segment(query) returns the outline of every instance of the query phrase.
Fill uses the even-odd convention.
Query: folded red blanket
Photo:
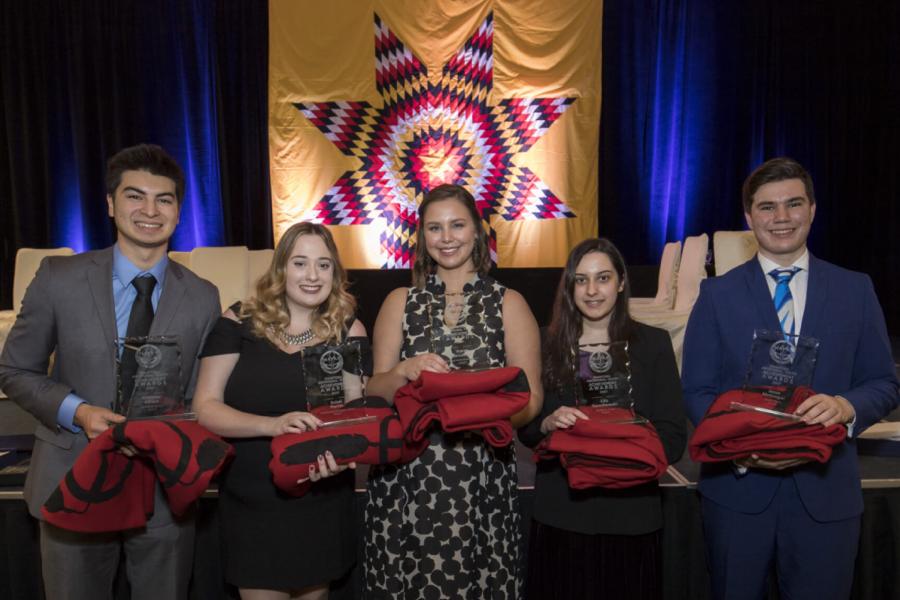
[[[395,396],[395,403],[405,435],[406,447],[405,460],[410,460],[422,452],[427,445],[426,434],[433,424],[438,424],[444,432],[472,431],[480,433],[488,443],[496,447],[506,447],[513,441],[513,430],[509,419],[527,406],[530,396],[530,389],[524,372],[516,367],[504,367],[481,371],[454,371],[447,373],[423,372],[418,379],[399,389]]]
[[[346,422],[298,434],[286,434],[273,438],[271,445],[272,458],[269,465],[275,485],[284,492],[296,496],[303,496],[312,484],[308,480],[298,485],[300,479],[308,479],[310,466],[316,466],[318,457],[330,450],[338,466],[353,462],[372,465],[395,463],[401,461],[403,444],[401,422],[391,407],[370,408],[348,408],[335,411],[329,409],[328,422],[338,418]],[[372,416],[375,420],[362,420]],[[323,416],[318,410],[312,413]]]
[[[768,396],[765,390],[756,391],[732,390],[719,396],[711,406],[691,437],[689,444],[691,458],[698,462],[720,462],[746,458],[754,454],[773,460],[790,459],[804,459],[824,463],[830,459],[833,447],[845,441],[847,431],[845,426],[840,424],[827,427],[812,425],[760,412],[741,410],[733,407],[733,402],[792,414],[805,399],[815,394],[810,388],[801,386],[794,390],[787,405],[781,409]],[[786,388],[771,388],[783,392]]]
[[[553,431],[544,438],[535,450],[535,461],[558,459],[566,470],[570,487],[577,489],[600,487],[617,489],[630,487],[656,480],[666,471],[667,463],[663,447],[655,429],[649,421],[635,417],[631,410],[622,408],[578,407],[589,419],[579,419],[571,428]]]
[[[183,515],[200,496],[233,453],[232,446],[193,421],[167,421],[145,420],[127,422],[116,425],[91,441],[42,508],[42,516],[47,522],[65,529],[82,532],[120,531],[144,526],[153,513],[155,481],[160,481],[171,511],[176,515]],[[138,453],[133,457],[126,456],[119,451],[121,445],[131,445]]]

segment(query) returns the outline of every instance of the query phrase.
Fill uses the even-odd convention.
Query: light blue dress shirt
[[[127,331],[132,305],[137,296],[137,289],[131,284],[134,278],[153,274],[157,281],[151,296],[152,305],[155,313],[163,290],[168,260],[166,255],[148,270],[141,270],[122,254],[117,243],[113,248],[112,289],[118,338],[124,337]],[[62,427],[74,433],[80,432],[81,428],[74,424],[74,415],[77,407],[86,400],[71,392],[63,400],[59,408],[57,416],[57,423]],[[123,349],[119,344],[119,356]]]

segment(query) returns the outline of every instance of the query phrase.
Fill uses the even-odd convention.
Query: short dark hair
[[[475,227],[475,236],[472,258],[476,271],[482,275],[487,274],[493,264],[490,256],[488,235],[485,229],[474,198],[471,193],[462,186],[451,184],[442,184],[430,190],[425,196],[418,209],[418,224],[416,235],[415,255],[412,273],[413,287],[424,288],[426,276],[434,271],[435,267],[434,260],[427,254],[424,232],[424,218],[430,204],[443,200],[452,199],[461,203],[468,211]]]
[[[757,190],[765,184],[792,179],[798,179],[803,182],[807,197],[811,205],[815,204],[813,181],[808,171],[794,159],[787,157],[776,157],[765,162],[754,170],[746,179],[742,188],[742,200],[745,213],[750,213],[752,207],[753,197]]]
[[[180,207],[184,197],[185,185],[185,174],[175,159],[159,146],[151,144],[139,144],[121,150],[110,158],[107,163],[106,180],[105,180],[107,192],[112,198],[121,183],[122,175],[125,171],[145,171],[154,175],[166,177],[174,181],[176,190],[176,199]]]

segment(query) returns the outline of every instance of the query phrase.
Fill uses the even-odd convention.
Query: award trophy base
[[[312,414],[319,418],[323,423],[319,428],[334,428],[371,422],[376,421],[376,416],[367,414],[366,408],[324,407],[320,407],[312,410]]]
[[[126,415],[126,419],[129,421],[152,420],[165,421],[196,421],[197,417],[195,413],[191,412],[186,413],[172,414],[148,415],[134,416]]]
[[[576,407],[583,412],[592,420],[608,424],[644,424],[650,422],[646,418],[634,412],[632,408],[619,406],[607,405],[585,405]]]
[[[731,402],[730,407],[731,409],[736,410],[761,413],[778,418],[797,422],[802,421],[802,418],[795,414],[787,413],[773,409],[766,408],[738,402]]]

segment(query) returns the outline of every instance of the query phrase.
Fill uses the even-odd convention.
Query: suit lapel
[[[758,259],[755,255],[751,260],[744,264],[744,277],[749,297],[754,305],[758,314],[758,322],[763,324],[764,328],[773,331],[780,331],[781,327],[772,297]]]
[[[827,281],[820,261],[810,254],[808,280],[805,305],[801,327],[801,335],[809,337],[815,337],[820,328],[826,303],[827,289]]]
[[[93,259],[93,264],[87,273],[88,283],[95,307],[99,318],[106,347],[110,349],[112,361],[116,361],[115,351],[117,347],[114,341],[118,338],[112,289],[112,247],[97,253]]]
[[[164,288],[151,326],[150,335],[162,335],[169,331],[172,320],[177,313],[186,291],[183,272],[178,264],[170,260],[167,267]]]

